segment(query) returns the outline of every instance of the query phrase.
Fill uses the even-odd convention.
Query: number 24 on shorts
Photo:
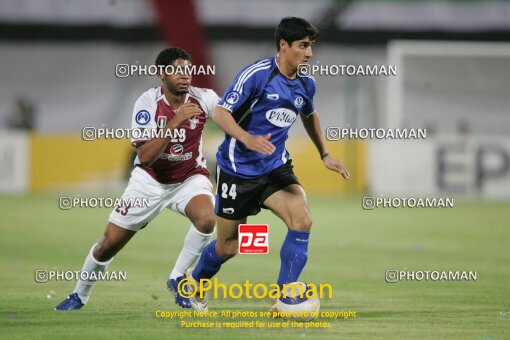
[[[224,183],[222,184],[221,193],[221,197],[227,199],[228,199],[229,195],[233,200],[235,200],[237,195],[236,188],[236,184],[232,184],[229,191],[228,183]]]

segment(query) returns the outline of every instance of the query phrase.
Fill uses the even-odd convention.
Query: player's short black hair
[[[173,47],[171,48],[167,48],[161,51],[158,55],[155,62],[156,66],[165,66],[173,64],[173,62],[177,60],[178,59],[189,60],[187,61],[192,62],[191,56],[184,50],[179,48]]]
[[[304,19],[296,17],[286,17],[281,20],[275,31],[275,41],[278,52],[280,49],[279,43],[281,39],[285,40],[290,46],[294,41],[302,39],[308,37],[312,40],[314,40],[318,37],[319,31],[317,28]]]

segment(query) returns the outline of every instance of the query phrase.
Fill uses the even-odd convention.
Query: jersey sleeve
[[[144,142],[150,140],[151,133],[141,133],[145,131],[157,130],[156,115],[157,106],[156,95],[156,89],[150,89],[141,95],[135,103],[132,116],[132,125],[131,123],[132,132],[131,145],[137,146]],[[133,133],[136,129],[138,133]]]
[[[217,106],[220,99],[216,92],[210,89],[209,89],[206,94],[205,99],[206,112],[205,113],[208,118],[212,116],[213,113],[216,106]]]
[[[263,77],[265,73],[264,70],[271,68],[271,63],[269,59],[265,59],[254,63],[246,67],[239,72],[230,85],[224,95],[217,104],[233,113],[254,97],[262,85]]]
[[[302,110],[302,114],[307,116],[315,112],[314,101],[314,96],[316,92],[316,86],[315,79],[311,77],[309,77],[307,83],[308,97]]]

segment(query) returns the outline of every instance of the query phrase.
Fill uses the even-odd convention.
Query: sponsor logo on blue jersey
[[[284,108],[278,108],[276,109],[268,110],[266,113],[266,117],[269,122],[276,126],[281,127],[287,127],[293,124],[297,117],[296,113],[291,110]]]

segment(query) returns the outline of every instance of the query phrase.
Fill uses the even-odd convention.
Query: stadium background
[[[305,17],[322,30],[311,63],[368,65],[397,64],[397,77],[316,76],[318,89],[315,102],[323,127],[376,128],[427,128],[427,139],[419,141],[345,140],[327,143],[329,151],[343,160],[352,177],[348,183],[324,169],[300,122],[294,125],[287,147],[293,158],[296,172],[309,196],[315,229],[305,280],[332,280],[338,300],[322,303],[325,310],[356,309],[363,316],[356,325],[335,324],[332,330],[309,330],[309,336],[376,335],[382,328],[403,336],[460,336],[465,317],[445,321],[439,312],[450,306],[451,313],[484,310],[470,330],[473,336],[498,338],[508,329],[509,289],[501,284],[510,278],[508,266],[510,177],[510,4],[506,1],[336,1],[246,0],[147,1],[102,1],[0,0],[0,205],[2,213],[2,272],[7,273],[1,322],[10,328],[13,337],[27,322],[19,310],[33,310],[42,313],[37,324],[25,329],[26,335],[50,321],[64,319],[47,311],[75,285],[68,282],[33,283],[33,271],[39,268],[78,269],[91,244],[99,237],[106,223],[109,209],[58,210],[58,196],[87,197],[97,196],[118,197],[124,188],[133,150],[127,140],[82,141],[82,128],[129,128],[134,100],[147,89],[161,84],[154,76],[115,77],[115,64],[151,64],[160,50],[169,45],[189,50],[196,64],[215,64],[215,77],[194,77],[194,85],[214,88],[220,97],[239,69],[254,60],[274,55],[273,29],[283,16]],[[90,303],[109,306],[108,297],[129,295],[135,287],[148,287],[159,308],[175,308],[160,285],[182,242],[188,223],[174,214],[163,213],[120,254],[112,267],[127,270],[131,278],[125,283],[104,283]],[[445,284],[411,283],[394,288],[383,282],[384,269],[401,268],[478,270],[480,278],[476,284],[454,283]],[[250,277],[250,265],[262,270],[261,279],[270,282],[278,267],[278,252],[284,232],[282,224],[265,212],[252,220],[271,225],[271,252],[263,267],[259,259],[236,258],[221,278],[232,283]],[[455,197],[455,208],[448,211],[435,209],[391,209],[368,211],[361,208],[361,197]],[[211,120],[203,141],[210,171],[214,169],[214,154],[223,136]],[[146,314],[154,310],[151,300],[137,295],[125,300],[126,310],[142,303]],[[44,326],[47,335],[65,335],[64,328]],[[469,308],[458,301],[481,292],[487,295],[470,300]],[[417,320],[438,322],[435,333]],[[406,305],[425,306],[421,312],[405,309]],[[388,295],[383,302],[366,290]],[[21,298],[29,291],[34,300],[29,304]],[[436,303],[425,304],[434,292],[438,293]],[[389,326],[374,325],[369,320],[389,322]],[[266,330],[252,330],[252,334],[269,335]],[[139,326],[150,328],[153,318]],[[263,310],[262,303],[247,305]],[[218,306],[231,307],[224,300]],[[403,327],[406,316],[412,321]],[[389,320],[379,318],[387,312]],[[178,322],[170,326],[179,331]]]

